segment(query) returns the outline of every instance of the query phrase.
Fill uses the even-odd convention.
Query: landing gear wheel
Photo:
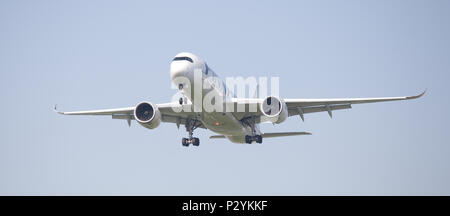
[[[194,146],[199,146],[200,143],[199,138],[194,138],[193,137],[192,142]]]
[[[251,136],[247,135],[245,137],[245,143],[250,144],[251,144],[252,141]]]
[[[257,135],[256,138],[256,143],[261,144],[262,142],[262,136],[261,135]]]
[[[182,138],[182,146],[188,147],[189,146],[188,139],[186,138]]]

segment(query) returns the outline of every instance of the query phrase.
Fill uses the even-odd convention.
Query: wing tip
[[[57,104],[54,104],[53,109],[53,111],[59,114],[62,114],[63,116],[64,112],[58,111],[57,108]]]
[[[423,92],[417,95],[413,96],[410,96],[406,98],[408,99],[414,99],[422,97],[427,91],[427,87]]]

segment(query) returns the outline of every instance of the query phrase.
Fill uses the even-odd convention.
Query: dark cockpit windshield
[[[193,60],[191,58],[182,56],[183,57],[176,57],[172,60],[175,61],[185,61],[183,60],[188,61],[192,63],[193,63]]]

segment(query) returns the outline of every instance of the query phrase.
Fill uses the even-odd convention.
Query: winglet
[[[408,96],[405,98],[410,99],[414,99],[422,97],[426,92],[427,90],[426,88],[421,94],[413,96]]]
[[[64,114],[64,112],[61,112],[57,110],[57,104],[55,104],[53,108],[54,112],[55,112],[59,114]]]

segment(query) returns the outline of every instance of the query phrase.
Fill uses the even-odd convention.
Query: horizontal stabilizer
[[[223,135],[214,135],[209,137],[211,138],[209,139],[218,139],[227,138]]]
[[[311,133],[307,132],[279,132],[275,133],[263,133],[262,136],[263,138],[280,137],[289,136],[306,135],[311,135]]]
[[[262,136],[263,138],[280,137],[289,136],[306,135],[311,135],[311,133],[307,132],[279,132],[275,133],[263,133]],[[211,138],[209,139],[220,139],[227,138],[223,135],[214,135],[209,137]]]

